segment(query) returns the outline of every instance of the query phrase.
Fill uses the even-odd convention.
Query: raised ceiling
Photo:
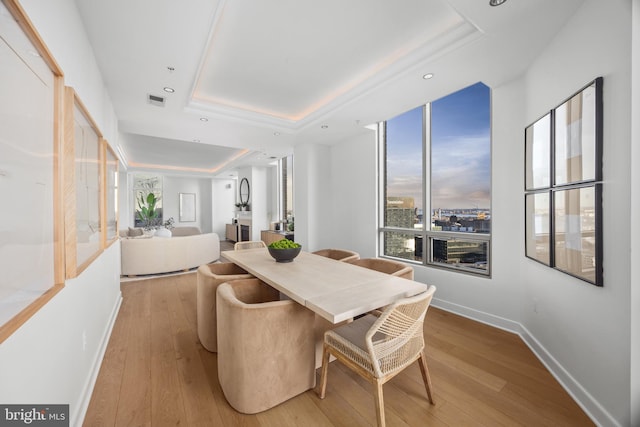
[[[129,168],[221,175],[246,164],[264,164],[291,152],[294,145],[309,142],[333,144],[365,130],[362,126],[392,117],[408,109],[480,80],[493,88],[521,74],[583,0],[540,0],[532,1],[510,0],[500,7],[490,7],[487,0],[322,0],[218,0],[193,0],[182,2],[171,0],[75,0],[79,10],[119,120],[120,137],[118,145]],[[148,102],[149,95],[166,98],[163,107]],[[421,79],[427,71],[436,75],[429,81]]]

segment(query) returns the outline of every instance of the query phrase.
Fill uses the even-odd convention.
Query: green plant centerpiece
[[[155,228],[159,225],[159,212],[156,207],[161,197],[155,195],[153,192],[148,192],[146,196],[144,194],[140,194],[137,202],[138,209],[136,212],[145,230],[150,230]]]
[[[293,261],[295,257],[297,257],[301,250],[301,245],[288,239],[283,239],[272,243],[268,246],[268,250],[271,256],[278,262],[284,263]]]

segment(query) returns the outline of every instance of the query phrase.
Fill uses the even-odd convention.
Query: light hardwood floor
[[[217,379],[217,355],[205,350],[198,341],[196,329],[196,311],[195,273],[122,283],[123,302],[101,368],[84,422],[86,426],[285,426],[370,426],[376,423],[372,386],[336,362],[330,364],[326,399],[320,400],[314,391],[308,391],[272,409],[256,415],[240,415],[227,404]],[[526,346],[518,336],[430,307],[425,322],[426,353],[434,390],[435,406],[428,403],[418,364],[414,364],[384,386],[387,426],[588,426],[593,424]]]

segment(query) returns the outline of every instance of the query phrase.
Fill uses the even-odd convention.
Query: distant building
[[[415,201],[413,197],[406,197],[389,196],[387,199],[387,209],[394,208],[415,208]]]
[[[433,240],[433,261],[444,263],[464,263],[469,264],[486,262],[487,259],[486,246],[485,242],[462,241],[448,240]]]
[[[384,240],[385,248],[385,253],[408,259],[415,259],[415,249],[409,246],[406,242],[413,242],[414,236],[410,234],[391,233],[387,232]],[[385,213],[385,224],[389,227],[396,227],[412,229],[416,223],[416,210],[413,206],[409,207],[392,207],[388,204]],[[407,204],[413,205],[413,198],[409,201],[400,201],[397,205],[399,206],[407,202]],[[406,198],[393,198],[396,199],[408,199]]]

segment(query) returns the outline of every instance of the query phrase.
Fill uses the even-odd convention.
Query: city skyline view
[[[440,209],[452,210],[475,209],[486,211],[490,209],[490,89],[482,83],[477,83],[431,103],[431,172],[431,188],[426,191],[430,195],[432,213]],[[386,122],[386,197],[409,197],[414,199],[415,207],[423,212],[425,206],[423,199],[423,107],[419,106]]]

